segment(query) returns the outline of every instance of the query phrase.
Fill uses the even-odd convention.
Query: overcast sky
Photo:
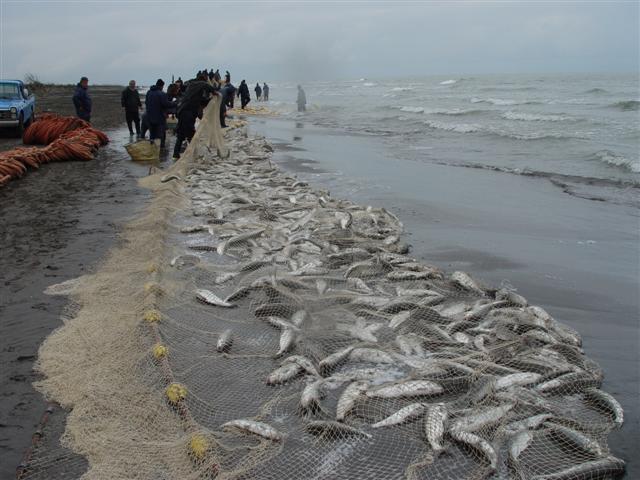
[[[1,0],[1,42],[0,77],[21,78],[30,71],[46,82],[75,83],[81,75],[89,76],[91,83],[124,83],[133,77],[145,85],[159,77],[170,79],[172,74],[186,78],[202,67],[229,69],[237,82],[238,77],[263,81],[366,78],[442,74],[590,72],[633,72],[639,69],[639,2],[411,2],[278,2],[98,1],[42,1],[38,2]]]

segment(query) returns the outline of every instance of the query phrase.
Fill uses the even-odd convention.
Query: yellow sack
[[[133,161],[142,162],[158,162],[160,150],[159,145],[152,144],[147,140],[144,139],[139,141],[125,145],[125,148]]]

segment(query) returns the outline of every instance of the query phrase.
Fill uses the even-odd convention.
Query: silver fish
[[[437,452],[443,450],[443,437],[445,429],[445,424],[448,416],[448,412],[444,403],[428,405],[424,426],[426,437],[432,449]]]
[[[266,423],[251,420],[241,419],[234,420],[225,423],[220,427],[224,430],[226,430],[234,428],[257,435],[270,440],[279,441],[283,439],[284,435],[277,430]]]
[[[461,430],[471,432],[496,424],[515,406],[512,402],[495,407],[488,407],[458,419],[452,424],[452,430]]]
[[[264,231],[264,229],[261,229],[240,234],[234,236],[222,243],[217,247],[217,253],[220,255],[224,255],[229,248],[246,242],[249,240],[259,237]]]
[[[425,407],[422,403],[414,403],[404,407],[388,417],[372,425],[372,428],[378,428],[400,424],[418,417],[423,414]]]
[[[603,452],[599,443],[593,439],[588,437],[580,432],[576,430],[560,425],[545,422],[545,424],[554,437],[555,437],[564,445],[570,445],[574,448],[581,450],[588,454],[596,456],[602,456]]]
[[[502,300],[506,301],[510,304],[517,305],[517,306],[526,307],[528,304],[527,300],[522,296],[518,294],[513,291],[505,289],[501,289],[497,291],[495,296],[496,300]]]
[[[306,372],[312,375],[320,377],[320,375],[316,369],[311,361],[307,358],[303,356],[299,355],[292,355],[283,360],[283,364],[288,363],[295,363],[302,367]]]
[[[522,420],[516,421],[503,426],[499,427],[496,433],[498,436],[503,435],[510,436],[518,433],[524,430],[538,429],[546,421],[552,419],[553,415],[547,413],[543,413],[526,418]]]
[[[222,307],[231,308],[236,306],[221,299],[212,292],[208,290],[203,289],[199,289],[195,291],[196,295],[196,298],[200,301],[207,304]]]
[[[424,380],[411,380],[401,383],[397,383],[376,388],[376,389],[367,391],[366,394],[368,397],[379,398],[396,398],[420,396],[429,396],[439,394],[443,392],[443,387],[435,382]]]
[[[227,328],[219,337],[217,343],[217,348],[216,346],[218,352],[224,352],[228,351],[231,347],[233,339],[232,338],[232,330]]]
[[[300,400],[300,407],[302,411],[309,411],[314,412],[320,409],[320,402],[324,395],[323,388],[325,380],[323,379],[319,379],[305,386],[302,392]]]
[[[338,400],[336,411],[336,419],[340,421],[345,419],[346,415],[355,407],[356,403],[366,391],[369,387],[369,383],[365,381],[357,381],[348,385],[340,396]]]
[[[281,333],[279,344],[279,349],[276,356],[280,356],[292,349],[295,343],[296,337],[296,333],[294,329],[290,328],[284,328]]]
[[[331,370],[339,365],[344,362],[353,350],[354,346],[350,346],[333,353],[329,355],[323,359],[319,362],[319,369],[320,373],[324,375],[328,374]]]
[[[457,271],[451,274],[450,278],[453,283],[461,287],[466,290],[472,291],[479,294],[484,295],[484,291],[480,287],[469,275],[461,271]]]
[[[385,363],[389,363],[390,364],[395,363],[395,359],[390,355],[384,351],[372,348],[363,347],[359,348],[355,348],[350,352],[349,357],[352,361],[357,362]]]
[[[408,311],[404,311],[397,314],[392,317],[389,323],[389,327],[393,329],[395,329],[401,325],[404,322],[409,319],[411,315],[411,311],[406,310]]]
[[[532,372],[524,372],[520,373],[515,373],[501,377],[497,380],[495,386],[496,390],[507,389],[514,386],[523,386],[532,384],[540,380],[542,376],[540,374]]]
[[[585,399],[590,403],[604,409],[606,411],[612,415],[616,427],[619,428],[624,424],[624,412],[622,407],[615,398],[606,392],[596,388],[589,388],[584,393]]]
[[[616,477],[625,472],[625,461],[612,456],[608,456],[604,458],[582,463],[554,473],[531,476],[531,480],[601,480]]]
[[[527,430],[523,430],[518,433],[510,440],[508,449],[509,461],[513,466],[518,465],[520,456],[533,442],[534,436],[531,432]]]
[[[490,443],[477,435],[463,430],[458,430],[452,429],[450,432],[451,437],[458,442],[463,443],[483,454],[493,471],[497,468],[497,453]]]
[[[303,367],[302,367],[296,363],[288,363],[283,365],[269,374],[266,381],[267,385],[275,385],[284,383],[299,375],[303,371]]]

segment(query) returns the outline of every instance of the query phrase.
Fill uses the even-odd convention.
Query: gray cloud
[[[170,78],[172,74],[188,77],[204,66],[231,70],[235,79],[294,80],[399,76],[403,75],[484,73],[638,71],[639,49],[638,2],[576,3],[349,3],[304,3],[102,2],[52,2],[3,2],[1,76],[22,78],[27,72],[36,73],[42,80],[69,83],[86,74],[95,83],[125,83],[130,77],[147,84],[159,77]]]

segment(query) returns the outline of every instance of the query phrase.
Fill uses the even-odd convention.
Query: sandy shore
[[[132,164],[122,146],[130,138],[124,126],[119,101],[121,87],[94,88],[94,125],[105,130],[112,141],[94,161],[49,164],[0,189],[0,252],[0,365],[0,382],[2,393],[0,404],[0,478],[14,478],[16,468],[24,454],[46,405],[41,395],[30,384],[37,378],[32,369],[40,344],[51,331],[62,324],[61,316],[67,302],[65,298],[45,296],[42,291],[48,286],[89,272],[116,241],[119,225],[145,203],[147,195],[137,184],[137,178],[147,174],[148,166]],[[66,114],[71,114],[71,87],[57,87],[38,97],[38,108],[54,110]],[[7,149],[21,142],[6,135],[0,141],[0,148]],[[53,431],[61,433],[63,412],[56,410],[52,424],[58,425]]]
[[[640,464],[634,455],[639,439],[638,306],[638,213],[635,209],[572,197],[545,180],[492,172],[397,160],[382,142],[375,138],[350,136],[295,120],[251,118],[251,131],[264,135],[276,145],[275,161],[282,167],[331,190],[332,195],[374,205],[384,205],[399,216],[405,225],[406,241],[413,246],[412,255],[449,270],[456,269],[467,271],[491,284],[509,283],[533,303],[542,306],[558,319],[577,329],[583,336],[586,354],[598,362],[605,371],[604,389],[616,396],[625,409],[625,426],[609,436],[612,452],[628,462],[627,478],[636,478],[640,473]]]

